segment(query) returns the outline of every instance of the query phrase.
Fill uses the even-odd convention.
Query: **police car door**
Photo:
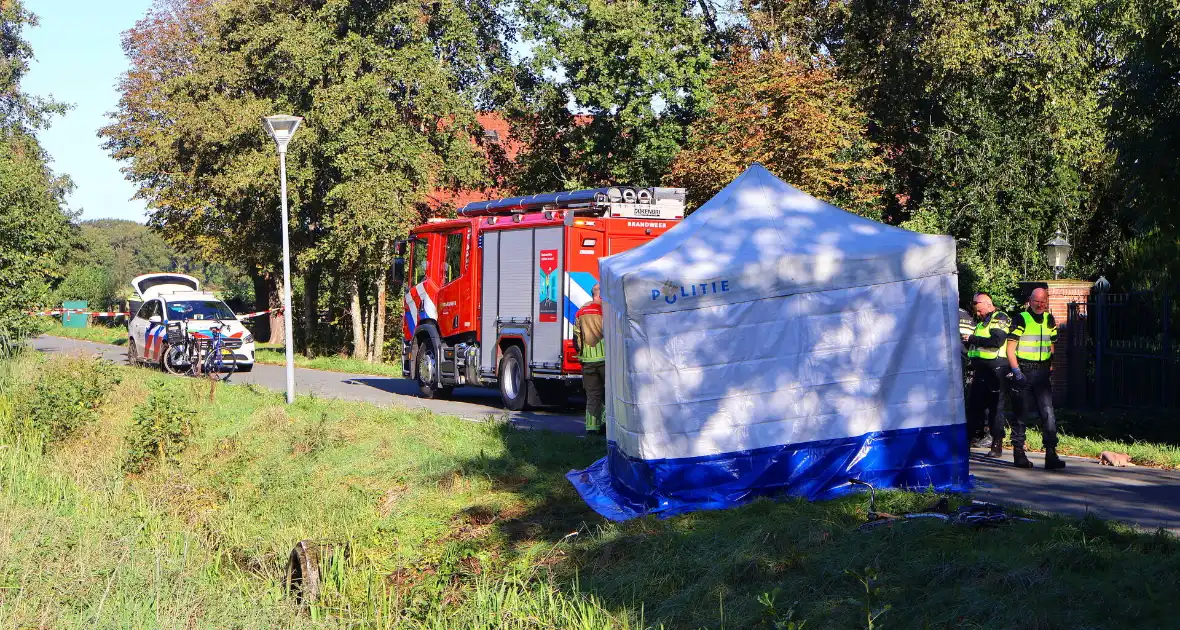
[[[131,323],[129,332],[132,340],[135,345],[136,351],[140,359],[147,359],[145,338],[148,331],[152,324],[151,317],[158,313],[158,301],[153,299],[145,301]]]

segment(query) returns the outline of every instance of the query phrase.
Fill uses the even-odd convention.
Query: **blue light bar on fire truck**
[[[685,205],[685,189],[656,187],[648,188],[620,187],[601,188],[540,194],[469,203],[457,211],[459,216],[468,217],[491,215],[504,215],[535,211],[557,209],[569,209],[576,213],[587,212],[613,217],[675,219],[683,218]]]

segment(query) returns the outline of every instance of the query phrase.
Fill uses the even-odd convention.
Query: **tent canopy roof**
[[[600,264],[605,301],[632,314],[681,310],[792,294],[903,281],[955,272],[955,244],[950,236],[920,234],[860,217],[799,191],[755,163],[712,199],[663,236],[643,246],[602,260]]]

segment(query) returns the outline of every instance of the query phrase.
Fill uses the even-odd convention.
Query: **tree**
[[[250,281],[239,270],[180,253],[166,243],[161,236],[144,225],[133,221],[113,219],[100,219],[80,222],[72,248],[64,263],[64,278],[55,291],[57,301],[69,299],[85,299],[97,310],[135,297],[130,282],[134,277],[144,273],[163,272],[185,273],[196,277],[206,289],[218,292],[223,299],[240,305],[252,299]]]
[[[1111,108],[1109,123],[1111,148],[1116,154],[1114,191],[1120,219],[1135,235],[1125,262],[1130,285],[1142,287],[1173,287],[1178,277],[1180,254],[1180,174],[1176,158],[1180,153],[1180,53],[1180,4],[1174,0],[1127,0],[1116,5],[1120,27],[1117,42],[1120,60],[1109,95]]]
[[[568,189],[615,183],[646,185],[660,181],[686,138],[688,125],[707,108],[707,84],[714,53],[704,15],[696,11],[696,0],[563,0],[559,2],[524,0],[517,5],[526,38],[534,43],[533,54],[518,74],[520,100],[515,103],[514,132],[528,148],[518,157],[520,172],[515,183],[522,192]]]
[[[51,116],[64,110],[64,105],[30,96],[21,90],[20,83],[33,53],[21,34],[25,26],[36,26],[36,17],[24,10],[21,2],[13,0],[0,4],[0,47],[5,54],[0,66],[0,337],[20,337],[35,331],[36,323],[23,312],[46,306],[52,284],[61,275],[61,265],[73,235],[68,216],[63,209],[64,197],[71,185],[68,178],[54,175],[48,166],[48,157],[33,133],[47,124]]]
[[[1101,8],[1097,0],[1038,0],[1022,3],[961,2],[946,0],[910,0],[894,3],[847,0],[831,10],[824,44],[857,90],[873,121],[869,135],[884,148],[891,173],[886,219],[918,230],[952,234],[961,240],[961,278],[1002,278],[991,288],[1001,294],[1015,288],[1012,279],[1043,277],[1048,271],[1042,258],[1042,244],[1058,229],[1065,231],[1076,246],[1072,273],[1087,276],[1120,245],[1103,220],[1110,156],[1106,149],[1105,109],[1099,97],[1110,76],[1111,62],[1104,41]]]
[[[811,68],[777,51],[754,56],[740,50],[733,60],[720,65],[709,85],[715,102],[707,114],[692,125],[688,145],[677,155],[665,182],[687,188],[691,200],[698,205],[714,195],[753,162],[760,162],[775,174],[804,191],[850,211],[879,219],[885,167],[873,144],[867,140],[867,116],[853,104],[853,88],[836,77],[830,67]]]
[[[258,120],[265,114],[290,111],[307,119],[288,152],[292,247],[307,295],[304,325],[315,322],[321,273],[328,269],[346,279],[335,302],[352,303],[353,354],[366,355],[364,312],[378,313],[392,241],[421,219],[424,195],[436,187],[478,184],[486,178],[486,163],[471,138],[478,136],[473,104],[500,55],[501,27],[494,4],[442,2],[425,4],[393,0],[367,2],[283,0],[173,0],[161,3],[125,37],[124,45],[133,65],[121,84],[123,94],[115,122],[102,131],[112,155],[128,162],[126,171],[149,204],[152,224],[179,248],[220,257],[251,272],[257,296],[271,307],[278,303],[280,256],[277,157]]]

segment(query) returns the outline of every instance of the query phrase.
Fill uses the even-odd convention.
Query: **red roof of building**
[[[483,129],[482,142],[484,146],[498,145],[504,152],[504,156],[509,162],[513,162],[524,147],[523,143],[513,138],[509,122],[498,112],[479,112],[476,119]],[[457,191],[444,189],[437,189],[428,194],[426,203],[432,213],[441,212],[451,207],[458,208],[472,202],[511,196],[512,191],[504,187],[493,187],[476,191],[467,189]]]

